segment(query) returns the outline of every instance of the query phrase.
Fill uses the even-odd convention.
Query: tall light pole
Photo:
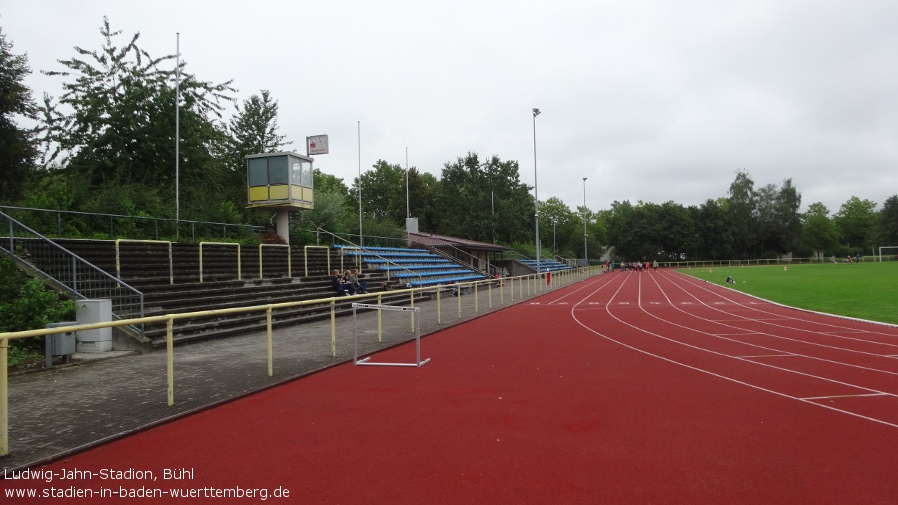
[[[584,209],[583,219],[584,223],[584,258],[586,261],[586,266],[588,267],[587,238],[587,220],[586,197],[586,186],[585,186],[587,178],[583,176],[583,189],[584,201],[583,205]]]
[[[533,120],[534,155],[534,186],[535,208],[535,241],[536,249],[537,273],[541,274],[540,249],[539,222],[538,195],[537,172],[536,141],[536,127],[535,118],[540,114],[540,110],[537,108],[532,108]]]

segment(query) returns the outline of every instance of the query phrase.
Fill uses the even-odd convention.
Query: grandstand
[[[443,256],[422,248],[363,247],[334,245],[342,254],[354,257],[366,267],[383,273],[390,279],[400,286],[419,287],[480,280],[486,279],[486,275],[473,269],[462,265]]]
[[[409,303],[409,294],[401,292],[404,288],[437,287],[481,280],[498,275],[525,275],[536,271],[535,261],[501,259],[506,246],[432,234],[409,234],[409,247],[362,247],[354,245],[291,247],[281,244],[264,244],[242,247],[235,243],[183,243],[154,240],[98,240],[47,238],[6,214],[0,213],[10,234],[2,240],[1,250],[32,274],[43,277],[48,285],[75,299],[112,298],[113,318],[121,319],[299,301],[323,300],[321,304],[273,310],[272,326],[287,326],[329,317],[333,308],[337,315],[348,313],[348,303],[329,304],[334,295],[329,277],[330,270],[358,267],[371,292],[382,292],[382,303]],[[173,334],[176,343],[234,335],[266,328],[266,315],[220,315],[176,326]],[[149,350],[164,346],[166,330],[163,323],[149,323],[140,328],[121,327],[115,330],[115,349]],[[557,261],[541,261],[543,272],[571,268]],[[431,294],[415,293],[416,298],[427,298]]]
[[[569,265],[560,261],[542,258],[539,262],[539,270],[542,272],[551,272],[565,270],[569,270],[573,268]],[[537,260],[529,258],[520,258],[518,261],[531,268],[535,273],[537,270]]]

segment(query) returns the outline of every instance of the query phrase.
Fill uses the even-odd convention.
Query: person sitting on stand
[[[352,268],[349,273],[348,280],[353,286],[356,292],[360,294],[367,294],[367,281],[360,281],[357,268]]]
[[[349,282],[345,280],[343,276],[341,276],[338,269],[334,269],[332,272],[331,279],[332,288],[336,291],[339,296],[355,295],[355,287]]]

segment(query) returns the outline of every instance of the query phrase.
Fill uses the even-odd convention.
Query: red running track
[[[422,355],[433,360],[422,368],[339,366],[85,452],[34,471],[54,474],[53,482],[6,480],[0,485],[15,488],[73,488],[93,490],[95,497],[66,503],[113,503],[120,497],[99,497],[100,492],[144,491],[161,495],[144,503],[260,503],[263,490],[271,501],[284,503],[495,504],[549,503],[836,504],[898,503],[898,328],[819,315],[777,306],[673,272],[609,273],[430,336],[422,341]],[[102,480],[103,469],[146,471],[145,479]],[[414,350],[405,345],[377,355],[376,361],[408,361]],[[238,497],[182,500],[171,498],[173,489],[205,496],[230,495]],[[90,480],[61,481],[63,469],[93,472]],[[165,470],[190,469],[189,480],[163,480]],[[43,503],[47,500],[14,499],[3,503]]]

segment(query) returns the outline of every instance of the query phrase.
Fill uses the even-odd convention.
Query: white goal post
[[[356,303],[352,303],[353,321],[353,361],[356,366],[366,365],[375,366],[393,366],[420,367],[428,363],[430,358],[421,361],[420,334],[420,317],[416,317],[420,309],[416,307],[408,307],[387,305]],[[357,309],[385,310],[390,311],[412,312],[414,323],[415,344],[416,354],[414,363],[409,363],[393,362],[389,363],[379,362],[371,362],[369,356],[360,360],[358,354],[357,316]]]
[[[896,250],[897,253],[898,251],[898,246],[880,246],[879,249],[879,261],[882,262],[883,260],[883,250]]]

